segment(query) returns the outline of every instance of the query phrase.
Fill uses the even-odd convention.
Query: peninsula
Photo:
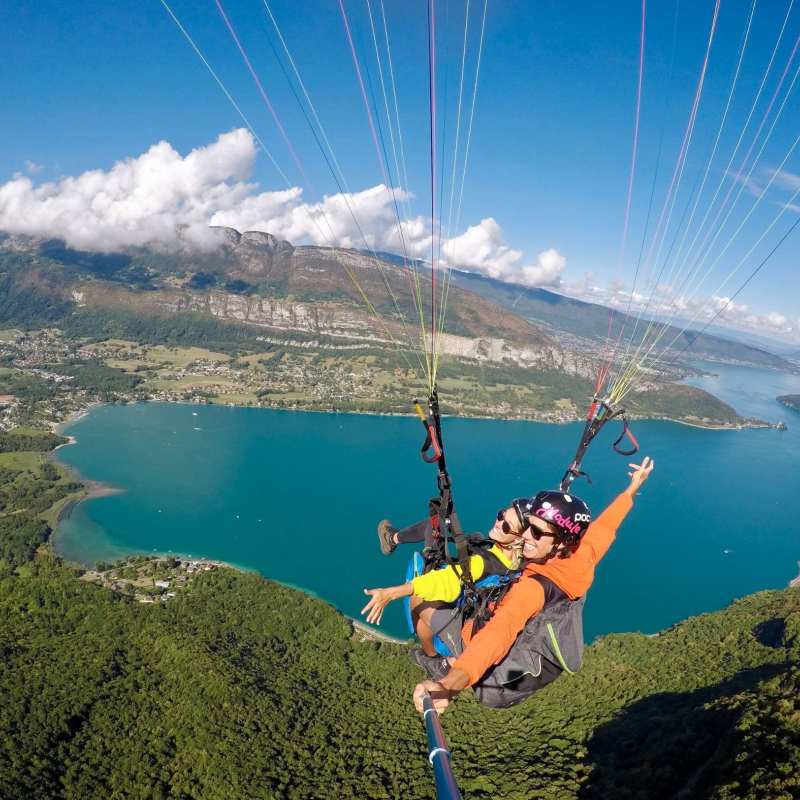
[[[798,411],[800,411],[800,395],[796,394],[790,394],[788,395],[783,395],[776,398],[776,399],[788,407]]]

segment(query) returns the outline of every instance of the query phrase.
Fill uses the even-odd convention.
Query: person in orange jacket
[[[473,635],[471,620],[462,628],[457,657],[451,658],[449,672],[437,680],[425,680],[416,686],[413,696],[417,710],[422,712],[422,696],[428,692],[438,713],[442,713],[456,696],[467,687],[474,686],[480,702],[495,707],[507,707],[515,704],[551,681],[568,667],[553,631],[552,621],[547,626],[553,642],[547,641],[540,618],[556,621],[572,614],[577,616],[577,631],[582,635],[580,616],[585,594],[593,582],[595,566],[613,542],[617,529],[631,508],[634,497],[653,470],[654,463],[646,456],[640,465],[631,464],[630,485],[594,522],[589,523],[588,507],[576,497],[562,492],[540,492],[532,501],[523,533],[523,567],[520,578],[497,604],[490,619]],[[527,691],[516,692],[507,690],[510,684],[524,685],[529,680]],[[479,693],[479,688],[488,699],[484,702]],[[509,670],[510,663],[523,665]],[[538,661],[527,650],[539,655]]]

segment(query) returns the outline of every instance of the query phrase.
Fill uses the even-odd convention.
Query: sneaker
[[[391,524],[390,520],[383,520],[379,525],[377,530],[382,553],[387,556],[391,555],[397,546],[397,545],[391,538],[397,531]]]
[[[451,667],[446,658],[439,655],[433,656],[427,656],[421,648],[414,648],[409,651],[409,657],[412,662],[423,669],[431,681],[439,681],[449,673]]]

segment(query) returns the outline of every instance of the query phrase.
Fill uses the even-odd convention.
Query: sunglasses
[[[508,509],[500,509],[497,514],[496,521],[498,522],[502,522],[501,529],[505,534],[513,534],[519,536],[521,533],[512,529],[509,523],[504,519]],[[520,524],[524,532],[525,526],[520,518]]]

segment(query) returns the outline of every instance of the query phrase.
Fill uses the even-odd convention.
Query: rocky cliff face
[[[196,252],[187,247],[155,244],[126,251],[125,265],[147,264],[146,269],[153,271],[151,253],[165,259],[171,275],[210,274],[218,285],[240,280],[251,289],[245,294],[213,288],[203,292],[189,282],[179,287],[173,277],[166,281],[156,276],[148,291],[135,291],[125,283],[124,274],[81,272],[86,255],[62,247],[57,253],[68,253],[71,258],[64,262],[76,275],[68,294],[79,306],[124,306],[133,311],[153,313],[189,312],[262,327],[266,337],[295,334],[341,341],[341,347],[351,347],[355,341],[389,348],[393,340],[405,349],[422,347],[415,296],[410,287],[418,283],[425,303],[429,302],[432,281],[424,270],[412,275],[408,269],[359,251],[291,244],[264,232],[218,227],[220,247],[212,253]],[[441,353],[462,358],[562,371],[575,375],[589,375],[594,368],[591,361],[563,350],[537,327],[484,298],[461,289],[451,287],[447,315],[449,332],[440,334]],[[13,234],[0,236],[0,249],[37,253],[44,243],[41,239]],[[380,319],[366,306],[362,291],[380,315]],[[47,258],[60,258],[49,249]]]
[[[446,334],[442,334],[440,344],[442,354],[477,360],[501,363],[510,362],[522,367],[557,371],[572,375],[589,379],[597,375],[597,364],[589,358],[584,358],[554,345],[547,345],[535,347],[524,347],[499,339],[480,337],[474,339]]]
[[[384,329],[369,311],[336,303],[308,303],[282,299],[249,297],[222,292],[166,292],[150,293],[144,297],[94,282],[72,293],[72,298],[81,305],[123,305],[141,310],[144,302],[151,312],[168,313],[190,312],[210,315],[218,319],[247,323],[264,329],[264,336],[270,338],[296,334],[334,341],[331,347],[335,349],[337,340],[343,349],[350,349],[355,342],[390,348],[393,341],[386,330],[403,349],[411,349],[411,344],[403,326],[391,321]],[[591,359],[582,357],[549,343],[527,346],[504,339],[485,336],[470,337],[439,333],[439,344],[442,354],[471,360],[514,364],[527,368],[557,371],[580,377],[589,378],[596,374],[597,366]],[[413,338],[413,347],[421,347],[420,338]]]
[[[328,336],[389,344],[389,338],[377,335],[371,322],[363,313],[317,304],[267,298],[253,298],[214,292],[207,295],[187,293],[165,300],[163,307],[173,312],[186,311],[209,314],[217,318],[243,322],[282,331],[309,333],[319,336]]]

